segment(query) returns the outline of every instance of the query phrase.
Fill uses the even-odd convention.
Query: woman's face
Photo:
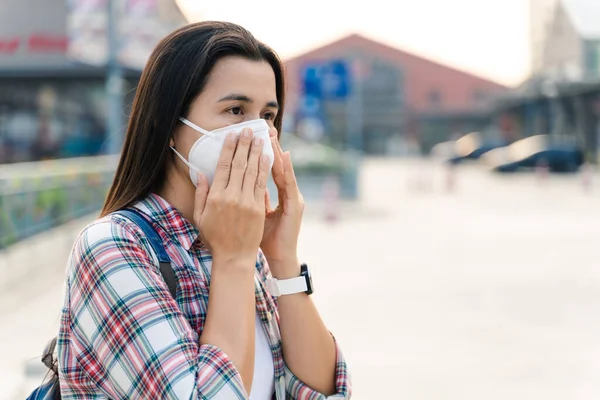
[[[250,120],[262,118],[268,121],[271,126],[278,112],[275,75],[273,69],[266,61],[252,61],[239,57],[226,57],[216,63],[202,92],[191,105],[187,119],[204,129],[209,131]],[[173,141],[176,148],[186,159],[194,142],[203,135],[183,124],[173,135]],[[177,159],[177,167],[184,174],[188,174],[188,167]]]

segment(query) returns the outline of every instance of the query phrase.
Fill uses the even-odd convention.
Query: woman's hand
[[[196,191],[193,220],[200,232],[203,241],[211,252],[213,258],[210,282],[210,289],[207,314],[200,340],[200,344],[209,344],[220,348],[229,356],[239,372],[246,391],[250,392],[254,373],[255,291],[254,286],[255,268],[258,250],[263,233],[265,216],[264,199],[269,169],[269,160],[262,160],[262,140],[254,141],[251,129],[244,129],[238,140],[233,133],[226,139],[219,160],[213,183],[209,191],[208,182],[204,176],[199,176],[199,183]]]
[[[253,140],[252,129],[245,129],[239,137],[231,133],[226,140],[221,154],[213,183],[209,191],[207,179],[200,174],[196,191],[193,220],[200,232],[203,241],[211,251],[214,260],[220,265],[239,265],[238,260],[243,265],[254,268],[257,252],[263,235],[265,214],[264,200],[269,169],[269,162],[261,157],[263,144],[261,139]]]
[[[265,190],[265,204],[266,216],[263,235],[260,246],[269,264],[273,276],[279,279],[284,279],[299,276],[300,272],[300,266],[297,255],[297,246],[304,209],[304,199],[298,187],[289,152],[283,152],[277,138],[277,131],[272,127],[270,134],[275,157],[272,173],[278,192],[278,205],[275,209],[271,209],[269,195]]]

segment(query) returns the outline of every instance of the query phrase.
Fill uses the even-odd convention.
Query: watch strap
[[[281,280],[274,278],[269,278],[267,282],[268,288],[272,296],[279,297],[285,295],[307,292],[308,288],[305,276],[300,276],[298,277]]]

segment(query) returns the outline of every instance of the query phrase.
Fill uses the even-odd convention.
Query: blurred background
[[[186,23],[204,20],[227,20],[241,24],[280,53],[287,67],[288,95],[282,140],[284,148],[291,150],[298,180],[308,204],[300,244],[302,258],[314,268],[315,302],[344,350],[353,373],[356,399],[592,399],[600,397],[600,269],[595,251],[600,235],[600,191],[598,175],[600,115],[600,0],[418,0],[355,2],[305,0],[301,2],[164,0],[0,0],[0,355],[0,400],[23,399],[45,376],[39,357],[47,340],[56,335],[63,295],[64,270],[70,248],[80,230],[97,216],[113,176],[136,86],[150,51],[163,36]]]

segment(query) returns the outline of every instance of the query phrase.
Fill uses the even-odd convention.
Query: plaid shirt
[[[206,315],[209,295],[211,256],[199,240],[197,229],[163,199],[156,195],[151,195],[135,206],[148,216],[159,233],[179,281],[177,299],[172,298],[158,268],[158,262],[140,229],[133,223],[117,215],[109,215],[90,224],[77,239],[68,264],[65,297],[57,346],[62,399],[248,399],[240,375],[226,353],[213,345],[200,345],[199,341]],[[256,308],[271,346],[274,363],[275,399],[300,399],[304,400],[349,399],[352,394],[345,361],[337,348],[336,395],[328,397],[313,390],[298,379],[287,367],[283,359],[277,302],[267,291],[265,281],[271,275],[266,261],[259,250],[255,276]]]

